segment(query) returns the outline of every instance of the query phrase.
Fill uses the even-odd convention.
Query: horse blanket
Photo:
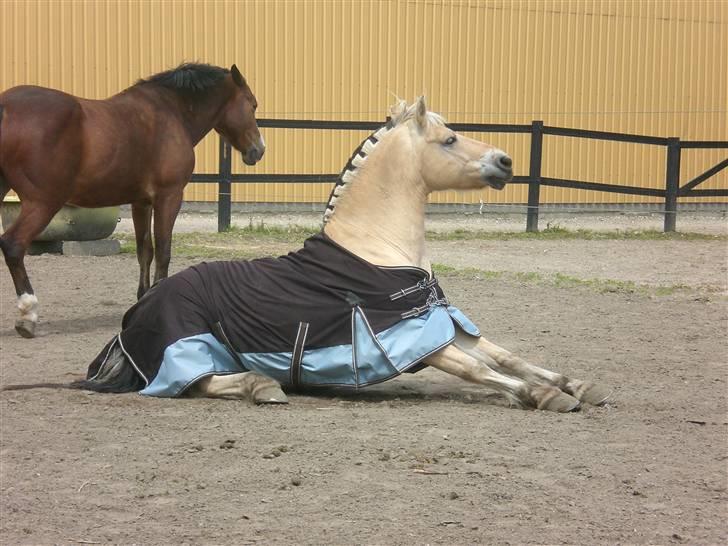
[[[375,266],[345,249],[322,232],[307,239],[302,249],[278,258],[200,263],[157,283],[123,316],[122,329],[89,366],[87,378],[91,379],[104,367],[110,352],[117,344],[146,385],[141,394],[168,397],[177,396],[193,383],[206,375],[255,371],[290,387],[336,386],[357,388],[384,381],[404,372],[413,372],[425,367],[421,360],[453,342],[456,327],[476,337],[479,329],[460,311],[449,304],[435,278],[422,268]]]

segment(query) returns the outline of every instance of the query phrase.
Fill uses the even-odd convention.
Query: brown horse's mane
[[[182,63],[176,68],[158,73],[147,78],[138,80],[135,85],[156,85],[180,92],[185,93],[196,93],[204,91],[218,84],[230,71],[220,67],[208,64],[200,63]]]

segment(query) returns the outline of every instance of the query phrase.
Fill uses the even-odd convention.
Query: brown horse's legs
[[[34,337],[35,328],[38,320],[37,309],[37,300],[27,274],[24,264],[24,257],[27,249],[31,242],[45,227],[50,221],[55,213],[60,209],[61,205],[55,207],[51,205],[22,201],[20,212],[17,219],[0,238],[0,244],[18,296],[17,306],[22,316],[16,322],[15,328],[21,336],[29,338]]]
[[[177,193],[164,196],[156,200],[154,204],[154,234],[155,268],[154,282],[167,277],[169,265],[171,257],[171,243],[173,227],[182,202],[182,191]]]
[[[141,298],[150,286],[150,268],[154,253],[151,230],[152,208],[150,204],[146,203],[134,203],[132,206],[132,216],[134,225],[136,242],[136,250],[140,271],[139,282],[137,294],[137,299]]]
[[[2,203],[4,198],[9,191],[10,189],[9,185],[5,179],[4,179],[2,174],[0,171],[0,206]]]

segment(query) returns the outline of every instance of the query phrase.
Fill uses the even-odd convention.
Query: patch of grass
[[[533,282],[542,282],[544,279],[543,275],[536,272],[517,272],[512,274],[519,280],[526,283]]]
[[[504,272],[490,271],[472,267],[458,268],[444,264],[434,263],[432,266],[433,272],[437,275],[448,275],[448,274],[465,276],[480,279],[492,279],[501,277]]]
[[[318,228],[294,225],[286,227],[267,225],[261,222],[254,225],[252,221],[248,226],[234,226],[225,232],[196,232],[175,234],[173,240],[173,256],[197,259],[247,259],[265,256],[276,256],[300,247],[305,239],[318,232]],[[566,288],[582,287],[602,292],[637,293],[666,296],[681,292],[689,292],[696,289],[684,284],[662,285],[640,285],[633,282],[610,279],[583,279],[559,273],[545,274],[534,272],[513,272],[486,270],[472,267],[459,268],[437,262],[432,268],[437,275],[454,275],[480,279],[508,278],[525,283],[535,283]],[[656,231],[633,231],[599,232],[588,230],[568,231],[557,225],[537,233],[513,232],[501,233],[495,232],[457,230],[445,233],[428,233],[428,239],[444,241],[453,240],[553,239],[682,240],[727,240],[726,236],[683,233],[664,233]],[[136,254],[136,247],[133,234],[115,234],[114,238],[121,240],[121,253]]]
[[[302,245],[304,240],[320,230],[301,226],[284,227],[267,225],[263,223],[253,224],[252,220],[249,225],[241,227],[233,226],[225,232],[194,232],[174,234],[172,244],[174,256],[178,256],[205,259],[244,259],[258,257],[265,255],[277,255],[281,252],[287,251],[288,247],[294,248]],[[112,237],[121,241],[121,253],[136,254],[136,246],[133,234],[117,234]]]
[[[124,237],[114,233],[111,237],[120,241],[120,252],[123,254],[136,254],[136,245],[133,239],[129,240]]]
[[[515,272],[484,270],[473,268],[457,268],[441,264],[433,264],[433,270],[436,275],[481,279],[509,279],[528,284],[537,284],[561,288],[583,288],[593,290],[602,293],[625,293],[656,296],[667,296],[679,293],[690,293],[694,288],[684,284],[662,285],[643,285],[630,281],[624,281],[612,279],[584,279],[559,273],[549,274],[543,274],[536,272]]]
[[[253,237],[261,237],[288,242],[293,242],[302,241],[320,231],[321,228],[296,225],[284,226],[267,225],[262,221],[256,224],[251,220],[247,226],[232,226],[223,234],[242,239]]]
[[[263,222],[255,223],[251,222],[245,226],[233,226],[225,232],[195,232],[174,234],[173,247],[176,255],[215,259],[252,257],[260,254],[260,247],[251,252],[247,252],[249,245],[286,244],[293,248],[302,244],[305,239],[318,232],[320,228],[296,225],[284,226],[268,225]],[[446,232],[426,232],[427,240],[439,241],[480,240],[668,240],[728,240],[727,235],[711,235],[696,233],[665,233],[653,230],[629,231],[619,231],[567,230],[556,224],[536,233],[520,232],[500,232],[457,229]],[[135,254],[135,243],[132,235],[116,235],[122,242],[122,252]]]
[[[442,232],[428,231],[426,235],[427,239],[435,241],[464,240],[517,240],[521,239],[530,240],[680,240],[728,240],[728,235],[715,235],[699,233],[681,232],[666,233],[655,230],[625,230],[599,231],[583,229],[570,230],[554,225],[538,232],[504,232],[456,229],[452,231]]]
[[[433,241],[482,240],[671,240],[728,240],[728,235],[713,235],[697,233],[665,233],[654,230],[630,230],[598,231],[582,229],[568,230],[556,224],[536,233],[522,232],[502,232],[458,229],[445,232],[427,231],[426,239]],[[191,253],[191,247],[200,247],[203,253],[200,257],[218,257],[225,254],[206,247],[231,247],[241,243],[248,244],[252,242],[263,244],[267,242],[300,245],[305,239],[318,232],[321,228],[297,225],[284,226],[268,225],[263,222],[253,223],[252,219],[247,226],[231,226],[226,232],[198,232],[175,234],[173,244],[177,249],[188,245],[190,249],[181,251]],[[123,243],[122,252],[135,253],[134,236],[117,236]]]
[[[246,247],[239,244],[217,244],[205,237],[184,237],[188,234],[182,234],[173,238],[173,257],[195,258],[202,260],[225,260],[248,259],[279,255],[284,249],[277,252],[269,245],[262,249],[258,246]],[[134,241],[118,237],[121,242],[121,253],[136,255],[136,245]]]
[[[275,227],[255,226],[251,228],[234,228],[224,233],[187,233],[174,235],[173,244],[173,256],[200,259],[249,259],[264,256],[276,256],[298,247],[313,231],[302,227],[292,230]],[[546,274],[535,272],[515,272],[488,270],[471,267],[460,268],[440,263],[434,263],[432,267],[435,274],[439,276],[456,276],[480,280],[509,279],[528,284],[539,284],[562,288],[584,288],[603,293],[636,293],[644,295],[667,296],[679,293],[688,293],[696,289],[684,284],[660,285],[641,285],[634,282],[611,279],[584,279],[560,273]],[[129,234],[118,234],[113,237],[121,240],[121,253],[136,254],[136,248],[133,236]],[[701,291],[717,291],[710,288],[701,288]]]

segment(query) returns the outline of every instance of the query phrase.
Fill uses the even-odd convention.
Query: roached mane
[[[138,81],[136,85],[153,84],[177,91],[192,93],[200,92],[215,86],[229,73],[229,70],[213,65],[201,63],[182,63],[176,68],[159,73]]]
[[[355,150],[342,171],[330,194],[324,214],[322,223],[326,224],[329,220],[334,211],[336,202],[348,187],[348,185],[354,178],[356,169],[362,165],[366,157],[373,149],[382,137],[394,127],[392,121],[388,121],[385,125],[367,137]]]
[[[382,127],[367,137],[355,150],[341,173],[330,194],[323,217],[323,223],[327,224],[334,212],[336,203],[341,196],[348,188],[355,178],[357,171],[384,135],[403,123],[415,117],[416,111],[416,103],[408,106],[405,101],[400,101],[392,107],[392,118]],[[434,125],[445,125],[444,119],[439,114],[432,112],[427,112],[427,122]]]

